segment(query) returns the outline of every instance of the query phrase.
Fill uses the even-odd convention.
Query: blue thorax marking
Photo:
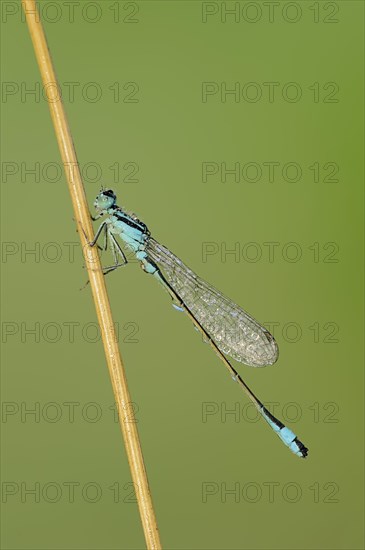
[[[131,216],[116,206],[114,206],[108,210],[109,218],[112,231],[118,234],[123,241],[135,252],[139,251],[144,245],[150,233],[146,225],[138,219]]]

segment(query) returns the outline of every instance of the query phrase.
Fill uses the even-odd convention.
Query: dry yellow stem
[[[160,549],[161,545],[146,472],[136,424],[135,422],[124,422],[131,402],[126,377],[117,342],[108,296],[97,250],[88,246],[93,237],[93,233],[88,206],[74,146],[60,94],[58,93],[59,87],[51,59],[35,0],[22,0],[22,3],[44,86],[47,93],[49,106],[61,155],[65,170],[84,255],[103,342],[106,357],[116,402],[118,406],[120,423],[133,481],[135,486],[141,520],[148,549]]]

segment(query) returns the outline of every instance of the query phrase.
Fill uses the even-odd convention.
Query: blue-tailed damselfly
[[[296,455],[305,458],[309,451],[295,434],[274,416],[268,410],[250,389],[226,357],[228,355],[238,361],[253,367],[261,367],[275,363],[278,357],[278,346],[271,333],[241,308],[194,273],[177,257],[165,247],[152,238],[146,225],[134,215],[117,206],[115,193],[110,189],[102,189],[96,198],[94,205],[98,214],[93,220],[106,216],[90,245],[94,246],[100,236],[104,232],[104,250],[109,246],[114,259],[114,264],[103,269],[105,274],[129,263],[116,237],[116,234],[135,255],[145,272],[153,275],[169,294],[176,308],[185,311],[204,338],[209,343],[228,370],[235,381],[240,385],[262,416],[284,443]]]

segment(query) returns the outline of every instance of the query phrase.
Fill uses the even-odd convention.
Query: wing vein
[[[167,248],[150,237],[146,245],[146,251],[149,256],[157,265],[173,289],[181,298],[202,326],[214,340],[221,352],[230,356],[236,360],[250,366],[259,367],[273,364],[278,358],[278,347],[273,337],[266,328],[259,324],[254,318],[228,298],[197,275]]]

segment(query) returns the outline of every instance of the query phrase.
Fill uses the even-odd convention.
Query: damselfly
[[[93,220],[107,216],[96,232],[95,238],[89,245],[94,246],[103,232],[104,238],[103,250],[110,248],[114,261],[113,265],[103,268],[105,274],[127,264],[127,259],[115,235],[123,241],[126,247],[134,253],[144,271],[154,276],[171,297],[174,306],[188,315],[195,326],[202,334],[205,341],[209,343],[230,373],[234,381],[238,383],[266,421],[289,449],[295,454],[303,458],[307,456],[308,450],[295,434],[274,416],[253,393],[227,358],[227,355],[242,363],[254,367],[261,367],[275,363],[278,357],[278,346],[273,336],[250,315],[199,277],[177,257],[165,247],[152,238],[148,229],[134,214],[128,213],[116,204],[116,196],[111,189],[102,189],[93,203],[98,215]]]

